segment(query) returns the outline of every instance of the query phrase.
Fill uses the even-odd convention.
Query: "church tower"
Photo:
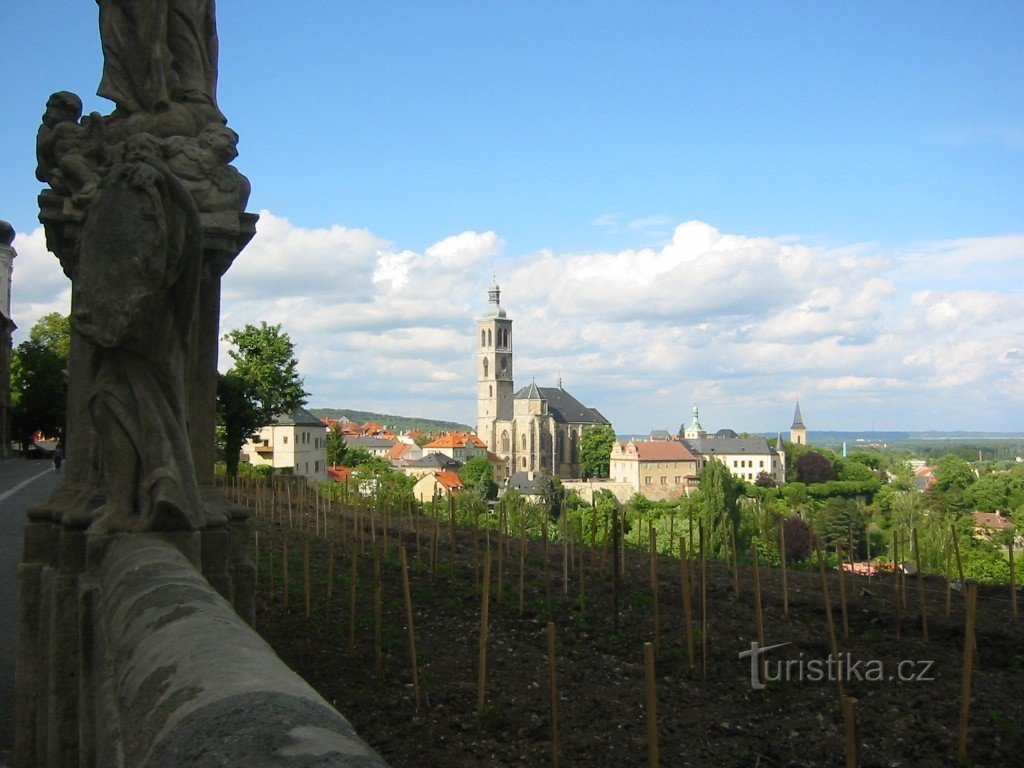
[[[486,310],[477,320],[477,361],[478,401],[477,434],[492,451],[505,453],[498,444],[497,422],[512,422],[513,416],[512,322],[500,304],[500,289],[496,282],[488,290],[489,302]]]
[[[803,445],[807,445],[807,429],[803,422],[799,403],[797,400],[795,411],[794,418],[790,433],[790,442],[794,444]]]

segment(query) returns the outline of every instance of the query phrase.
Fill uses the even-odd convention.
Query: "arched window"
[[[525,451],[527,447],[527,437],[525,433],[524,433],[521,438],[522,450]]]
[[[482,362],[483,362],[483,374],[485,378],[488,374],[488,369],[489,365],[488,363],[488,359],[485,357]]]
[[[487,332],[487,344],[488,346],[492,346],[493,342],[492,337],[492,333],[490,329],[488,329]]]
[[[522,460],[522,467],[525,469],[527,466],[527,459],[524,457]]]
[[[506,453],[510,450],[510,438],[509,434],[507,430],[502,432],[501,439],[501,450]]]
[[[486,344],[486,331],[482,329],[481,332],[481,347],[484,347]]]

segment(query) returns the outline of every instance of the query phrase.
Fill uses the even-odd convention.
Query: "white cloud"
[[[516,384],[553,385],[560,375],[568,390],[609,417],[622,433],[688,423],[692,401],[698,401],[705,428],[787,430],[797,394],[811,428],[944,428],[1023,429],[1024,289],[1020,267],[1024,235],[924,243],[904,252],[884,253],[865,243],[834,249],[803,244],[796,238],[775,239],[724,233],[700,221],[683,222],[659,246],[610,252],[562,254],[547,250],[507,258],[501,238],[494,232],[463,232],[443,239],[420,252],[398,248],[376,233],[341,226],[308,230],[263,211],[257,236],[224,277],[222,330],[264,320],[281,323],[296,343],[312,406],[353,407],[474,422],[475,318],[483,311],[493,269],[502,288],[502,304],[514,320]],[[14,287],[16,320],[24,328],[48,307],[67,311],[67,282],[44,247],[41,230],[19,238]],[[619,215],[601,218],[619,226]],[[946,276],[964,274],[963,285]]]

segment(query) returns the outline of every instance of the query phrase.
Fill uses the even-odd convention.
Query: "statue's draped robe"
[[[144,528],[195,528],[201,504],[188,442],[184,388],[185,351],[195,307],[201,266],[202,235],[197,210],[182,185],[171,175],[143,162],[127,162],[114,169],[104,180],[82,233],[80,260],[76,276],[77,298],[71,322],[92,346],[93,385],[88,397],[88,406],[100,437],[98,458],[110,483],[110,461],[138,467],[131,520],[109,522]],[[127,439],[104,440],[103,419],[113,418]]]
[[[213,0],[98,0],[101,39],[104,56],[103,76],[97,93],[131,113],[155,113],[165,110],[173,101],[202,101],[216,109],[216,90],[218,47]]]

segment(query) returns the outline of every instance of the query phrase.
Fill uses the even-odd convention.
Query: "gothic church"
[[[515,392],[513,378],[512,321],[500,305],[500,289],[496,283],[489,290],[488,308],[477,321],[477,358],[478,402],[477,435],[496,454],[506,461],[508,475],[519,473],[555,475],[564,478],[579,478],[579,441],[583,432],[591,426],[610,423],[595,409],[586,407],[562,388],[560,379],[557,387],[539,387],[534,383]]]

